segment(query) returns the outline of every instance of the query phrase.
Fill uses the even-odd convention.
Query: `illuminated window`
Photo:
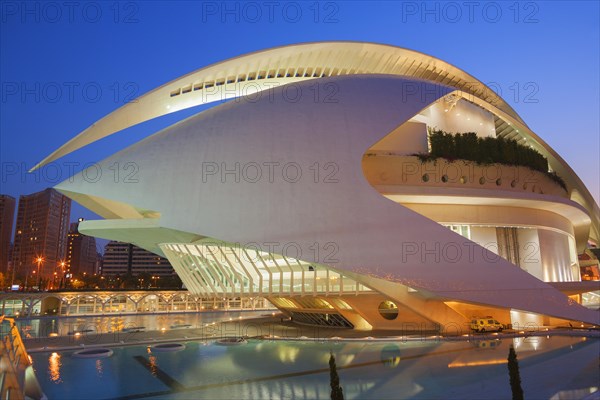
[[[448,225],[446,226],[454,232],[468,239],[471,239],[470,225]]]

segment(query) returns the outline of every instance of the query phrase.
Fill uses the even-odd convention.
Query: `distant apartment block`
[[[67,235],[69,227],[71,200],[54,189],[49,188],[42,191],[28,195],[22,195],[19,199],[16,228],[14,239],[13,264],[17,276],[23,278],[29,275],[33,276],[39,269],[40,279],[50,279],[60,267],[61,262],[66,261],[67,247]]]
[[[0,272],[5,274],[8,270],[9,262],[10,261],[9,257],[11,242],[16,201],[13,197],[6,195],[0,195]]]
[[[79,222],[72,223],[71,223],[68,235],[68,247],[65,265],[67,273],[81,274],[85,273],[91,275],[98,272],[97,269],[98,255],[96,247],[96,239],[93,237],[81,234],[78,230],[79,223],[84,220],[80,218]]]
[[[153,253],[131,244],[115,241],[111,241],[106,245],[102,265],[102,275],[112,276],[119,275],[123,276],[129,273],[133,275],[138,275],[142,273],[146,273],[157,276],[170,276],[175,273],[171,265],[168,260]]]

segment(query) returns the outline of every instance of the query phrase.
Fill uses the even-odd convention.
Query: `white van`
[[[474,331],[480,332],[493,331],[497,331],[501,332],[504,326],[490,316],[484,318],[483,317],[479,318],[475,317],[471,320],[470,328]]]

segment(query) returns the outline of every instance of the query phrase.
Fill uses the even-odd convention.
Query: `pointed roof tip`
[[[36,164],[30,169],[29,169],[28,173],[32,173],[40,168],[57,159],[63,156],[55,157],[58,152],[62,147],[58,149],[52,152],[51,154],[44,158]]]
[[[28,173],[32,173],[36,170],[40,168],[44,162],[44,160],[43,160],[39,162],[34,166],[30,169],[29,168]]]

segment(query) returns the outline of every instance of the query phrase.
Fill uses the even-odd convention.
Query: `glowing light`
[[[494,365],[501,364],[506,364],[506,360],[504,359],[496,359],[492,360],[486,361],[462,362],[453,362],[449,364],[448,365],[449,368],[468,367],[475,366]]]
[[[300,348],[296,347],[280,346],[277,353],[279,360],[283,363],[288,363],[292,364],[296,362],[297,357],[300,351]]]
[[[103,365],[101,360],[99,359],[97,360],[96,361],[96,365],[95,363],[96,368],[96,372],[99,377],[102,377],[103,373]]]
[[[62,365],[61,361],[61,357],[57,352],[53,352],[49,358],[48,374],[52,382],[57,383],[61,383],[62,381],[60,374],[60,370]]]

